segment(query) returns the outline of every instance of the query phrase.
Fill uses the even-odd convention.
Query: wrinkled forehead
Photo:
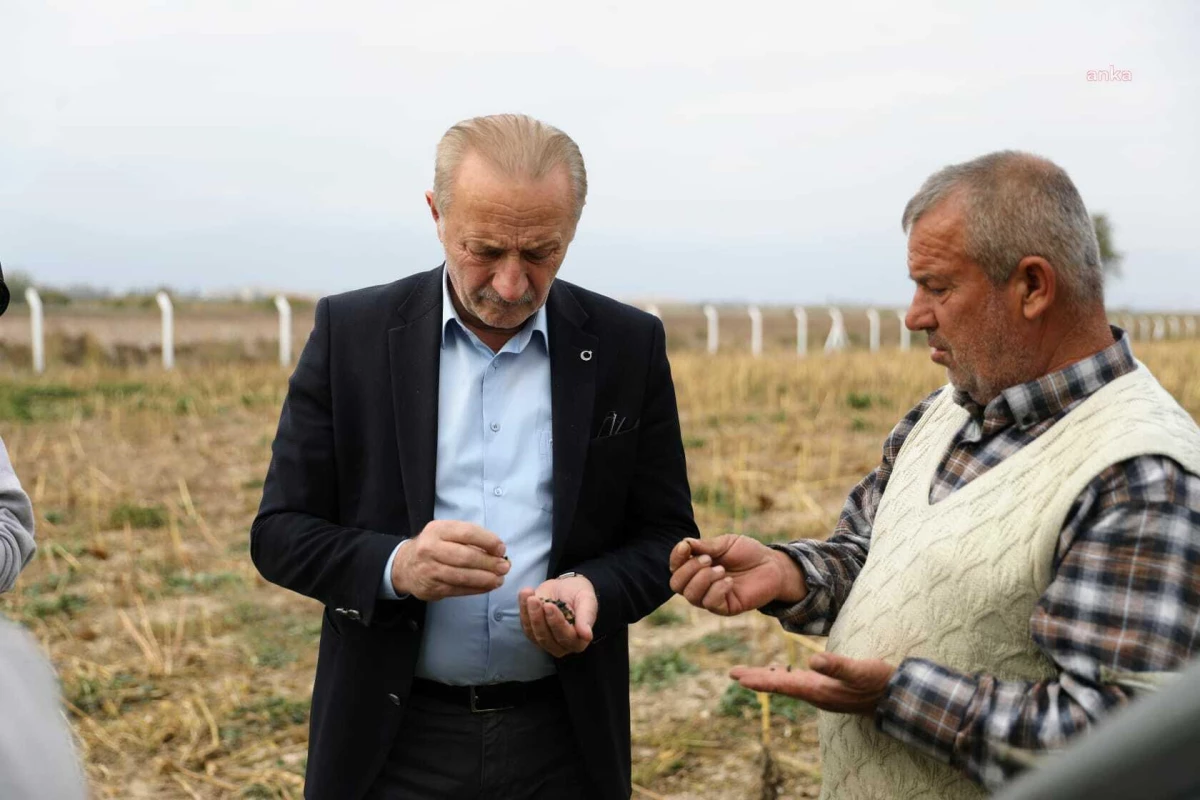
[[[910,274],[919,271],[942,271],[961,267],[967,262],[965,229],[966,216],[960,203],[949,200],[938,204],[920,217],[910,228],[907,245],[907,257]]]
[[[574,220],[569,208],[554,203],[538,202],[536,198],[520,197],[493,197],[478,195],[462,198],[461,204],[456,204],[448,218],[451,236],[467,244],[498,248],[519,247],[523,249],[532,249],[563,245],[572,239],[574,232]]]
[[[933,237],[945,240],[956,240],[960,242],[964,240],[968,214],[968,200],[962,192],[953,192],[942,198],[923,212],[911,225],[908,234],[910,248],[915,239],[925,239]]]

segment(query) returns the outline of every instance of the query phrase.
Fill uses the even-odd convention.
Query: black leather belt
[[[474,713],[511,709],[533,700],[549,697],[559,691],[558,677],[553,675],[538,680],[526,682],[508,682],[475,686],[457,686],[414,677],[411,689],[411,695],[430,698],[469,709]]]

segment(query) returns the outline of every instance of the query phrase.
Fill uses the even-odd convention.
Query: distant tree
[[[50,287],[39,288],[39,295],[42,301],[45,306],[63,306],[68,305],[72,302],[72,298],[65,292],[56,288]]]
[[[1093,222],[1099,246],[1101,261],[1105,273],[1113,277],[1119,277],[1121,273],[1121,265],[1124,257],[1124,253],[1117,251],[1113,239],[1113,231],[1111,223],[1106,213],[1097,213],[1092,215]]]
[[[25,305],[26,301],[25,294],[27,289],[31,286],[37,288],[39,296],[44,305],[51,306],[69,305],[72,299],[69,293],[54,287],[39,285],[30,274],[24,271],[5,272],[5,281],[10,291],[13,304]]]
[[[101,301],[111,296],[113,291],[103,287],[99,287],[86,283],[74,283],[63,288],[61,291],[73,301]]]
[[[11,300],[14,305],[25,303],[25,291],[29,286],[34,285],[31,277],[28,273],[21,271],[14,271],[10,272],[6,270],[4,277],[5,282],[9,289],[11,294]]]

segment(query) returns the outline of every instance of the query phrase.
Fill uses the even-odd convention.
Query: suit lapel
[[[410,526],[410,535],[416,536],[433,517],[435,497],[437,430],[441,329],[442,268],[438,268],[428,273],[398,311],[398,325],[388,330],[388,342],[393,406],[400,468]]]
[[[558,566],[574,517],[590,435],[596,380],[595,352],[600,343],[597,337],[585,332],[582,327],[588,317],[565,284],[556,282],[552,287],[547,304],[547,319],[550,347],[553,454],[553,501],[552,546],[549,559],[550,577],[558,573]]]

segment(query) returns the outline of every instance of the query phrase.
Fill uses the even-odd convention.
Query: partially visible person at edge
[[[14,471],[2,438],[0,438],[0,594],[12,589],[20,572],[35,554],[34,519],[31,502]],[[0,267],[0,316],[7,311],[10,299],[10,292],[3,278],[3,271]]]
[[[433,190],[425,195],[445,254],[445,266],[319,302],[314,330],[291,380],[251,541],[252,559],[266,579],[320,601],[326,607],[313,697],[306,798],[336,800],[399,798],[628,798],[631,792],[627,627],[670,597],[668,559],[674,544],[696,533],[662,323],[649,314],[557,279],[583,208],[587,182],[580,150],[563,132],[527,116],[504,115],[470,119],[450,128],[438,146]]]
[[[758,608],[779,618],[787,630],[829,636],[827,654],[812,657],[809,670],[736,668],[731,674],[748,688],[797,696],[821,708],[822,798],[966,798],[982,796],[1115,709],[1196,654],[1200,622],[1200,429],[1134,356],[1126,333],[1106,323],[1098,247],[1089,214],[1067,173],[1047,160],[1018,152],[999,152],[941,170],[930,177],[903,210],[910,276],[917,286],[905,325],[928,334],[932,360],[947,368],[950,384],[926,397],[901,420],[884,443],[882,463],[853,489],[830,539],[797,542],[770,548],[739,536],[681,543],[672,554],[672,588],[696,605],[727,616]]]
[[[62,711],[57,680],[33,638],[18,626],[0,617],[0,693],[5,709],[0,716],[0,798],[7,800],[82,800],[86,795],[82,772]],[[4,442],[0,438],[0,592],[11,591],[20,572],[33,556],[36,549],[32,505],[12,467]],[[7,309],[9,295],[0,270],[0,315]]]

